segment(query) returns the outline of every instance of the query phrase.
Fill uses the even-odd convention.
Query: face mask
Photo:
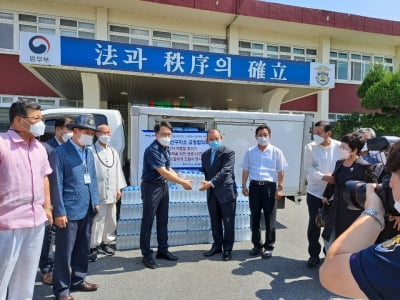
[[[395,200],[394,203],[394,207],[400,214],[400,200]]]
[[[33,136],[37,137],[43,135],[45,131],[45,123],[44,125],[43,121],[39,121],[39,122],[34,124],[30,124],[30,132]]]
[[[66,142],[74,135],[72,134],[74,133],[71,132],[63,134],[62,139],[65,143]]]
[[[269,141],[269,138],[265,137],[257,137],[258,144],[261,146],[265,146],[268,145]]]
[[[111,137],[110,136],[102,135],[103,136],[99,136],[98,139],[101,143],[108,145],[111,139]]]
[[[216,150],[220,148],[221,144],[221,141],[219,140],[215,140],[210,142],[209,141],[209,145],[212,150]]]
[[[340,148],[339,151],[339,155],[340,159],[346,159],[350,156],[350,152],[348,150]]]
[[[170,137],[162,137],[158,139],[158,141],[161,145],[166,147],[169,146],[171,139]]]
[[[314,133],[313,138],[316,144],[318,144],[318,145],[324,142],[325,140],[324,138],[318,135],[315,135]]]
[[[79,144],[82,146],[89,146],[93,144],[93,136],[88,135],[84,134],[81,134],[81,135],[78,139]]]

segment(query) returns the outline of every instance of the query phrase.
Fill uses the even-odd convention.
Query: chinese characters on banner
[[[313,74],[321,71],[314,71],[313,63],[301,61],[295,61],[236,55],[156,47],[140,45],[116,43],[107,41],[86,40],[68,37],[61,37],[62,57],[62,65],[92,68],[116,70],[138,73],[146,73],[184,77],[193,77],[197,78],[266,83],[288,85],[297,85],[310,86],[310,79],[317,79],[312,81],[312,86],[325,87],[334,87],[334,66],[327,64],[324,73],[328,72],[325,78],[331,79],[321,84],[318,80],[319,76]],[[74,55],[78,52],[86,55]]]
[[[172,137],[171,142],[169,147],[170,151],[171,167],[175,169],[201,169],[201,154],[209,148],[206,142],[207,131],[182,131],[180,132],[174,131]],[[153,130],[141,130],[141,140],[143,141],[141,144],[142,149],[141,149],[140,153],[144,153],[144,150],[154,141],[155,137]]]
[[[168,76],[198,78],[206,80],[220,80],[244,82],[249,83],[253,82],[262,83],[330,88],[334,87],[335,70],[334,65],[311,62],[244,56],[221,53],[203,52],[187,50],[120,43],[62,36],[57,36],[22,32],[20,36],[20,62],[30,64],[57,65],[106,70],[113,70],[134,73]]]

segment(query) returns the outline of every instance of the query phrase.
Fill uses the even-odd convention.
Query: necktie
[[[212,151],[211,154],[210,166],[211,165],[212,165],[214,160],[216,151]]]

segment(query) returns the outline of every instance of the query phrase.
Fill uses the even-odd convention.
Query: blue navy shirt
[[[143,170],[141,179],[144,181],[154,182],[155,181],[165,180],[165,178],[159,174],[156,170],[157,168],[164,167],[168,170],[170,166],[170,155],[168,147],[164,147],[155,139],[146,149],[144,153],[143,162]]]
[[[400,292],[400,288],[398,276],[400,273],[400,235],[397,235],[389,240],[379,244],[370,246],[370,247],[353,254],[350,258],[350,267],[353,276],[360,288],[369,299],[378,300],[397,300]]]

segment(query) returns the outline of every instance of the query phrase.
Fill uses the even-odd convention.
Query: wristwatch
[[[383,216],[379,215],[377,211],[373,208],[366,208],[362,213],[362,215],[369,215],[373,217],[379,224],[382,230],[385,226],[385,222]]]

